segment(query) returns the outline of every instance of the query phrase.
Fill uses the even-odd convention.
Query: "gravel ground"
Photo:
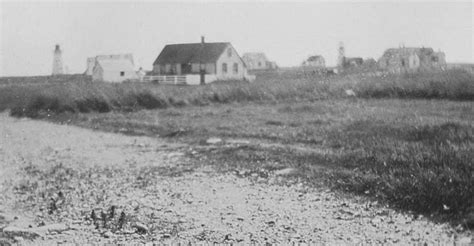
[[[193,166],[185,153],[192,147],[147,137],[134,137],[93,131],[72,126],[60,125],[26,119],[15,119],[1,113],[0,118],[0,227],[0,243],[47,245],[62,243],[96,244],[113,243],[188,242],[245,243],[288,243],[293,242],[343,244],[365,243],[411,244],[416,243],[440,244],[469,243],[472,237],[471,232],[460,232],[446,224],[436,224],[423,218],[397,212],[361,198],[334,193],[324,188],[311,188],[298,183],[282,185],[283,177],[275,174],[267,178],[253,176],[242,178],[233,173],[217,173],[208,166]],[[62,192],[59,196],[44,198],[44,194],[53,194],[44,178],[58,174],[47,170],[66,170],[69,179],[63,181],[61,186],[53,186]],[[105,226],[90,218],[91,211],[110,213],[112,206],[117,209]],[[36,181],[41,186],[49,187],[47,191],[19,192],[19,188]],[[57,207],[52,213],[44,209],[48,199],[54,200]],[[117,229],[119,212],[124,213],[125,223],[121,229]]]

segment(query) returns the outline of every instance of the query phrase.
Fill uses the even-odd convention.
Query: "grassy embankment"
[[[428,99],[474,100],[474,87],[472,75],[458,71],[452,71],[441,73],[409,75],[399,76],[390,75],[382,77],[370,77],[361,75],[337,76],[327,78],[310,76],[293,71],[288,71],[281,74],[270,73],[262,75],[255,83],[250,84],[239,82],[214,84],[196,87],[178,86],[158,86],[151,84],[126,83],[122,84],[92,83],[89,78],[78,76],[64,77],[64,81],[46,77],[37,77],[38,83],[30,81],[5,84],[4,80],[0,82],[0,111],[11,107],[13,115],[18,116],[38,117],[54,113],[73,112],[108,112],[113,110],[126,111],[135,111],[141,109],[165,108],[169,106],[206,105],[213,103],[248,102],[273,102],[307,100],[315,100],[341,98],[344,90],[353,89],[360,98],[383,98]]]
[[[204,162],[216,164],[216,168],[224,170],[242,168],[264,173],[270,170],[293,167],[298,170],[292,177],[315,183],[324,182],[334,188],[365,195],[387,202],[398,208],[462,223],[472,228],[473,220],[467,219],[474,211],[473,120],[474,80],[472,75],[452,71],[446,73],[394,76],[379,78],[359,75],[318,78],[295,74],[265,75],[253,84],[234,83],[209,85],[201,87],[182,87],[126,84],[114,85],[83,81],[72,83],[51,83],[35,87],[8,87],[10,98],[0,97],[3,108],[12,108],[11,114],[16,116],[42,117],[67,112],[78,112],[82,114],[63,113],[54,118],[71,120],[78,125],[106,130],[166,137],[198,144],[212,135],[227,138],[247,138],[252,140],[249,145],[224,147],[204,153]],[[343,99],[344,89],[353,89],[359,98]],[[253,142],[267,142],[275,145],[258,145]],[[149,111],[138,111],[143,108],[159,110]]]

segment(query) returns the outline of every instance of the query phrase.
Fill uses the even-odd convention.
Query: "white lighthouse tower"
[[[339,42],[338,53],[338,57],[337,64],[338,68],[342,71],[343,67],[344,69],[345,59],[345,50],[343,42]]]
[[[53,62],[53,66],[52,75],[59,75],[64,74],[63,68],[62,53],[62,52],[59,45],[57,44],[56,44],[54,52]]]

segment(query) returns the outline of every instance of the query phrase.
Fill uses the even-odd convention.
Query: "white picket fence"
[[[160,84],[186,84],[186,76],[144,76],[143,81],[146,82],[156,82]]]
[[[144,76],[143,78],[143,82],[153,82],[161,84],[180,85],[199,85],[200,83],[200,75],[190,74],[192,75],[162,75]],[[211,74],[206,74],[205,77],[205,84],[213,82],[217,80],[216,76]]]

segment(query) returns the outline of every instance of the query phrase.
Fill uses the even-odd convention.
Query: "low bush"
[[[69,105],[66,104],[58,98],[53,96],[41,95],[37,95],[39,96],[34,97],[24,106],[20,106],[12,108],[10,115],[18,117],[28,117],[35,118],[41,115],[47,114],[46,115],[59,113],[70,112],[74,113],[75,109]]]
[[[82,113],[95,112],[103,113],[108,112],[110,112],[112,108],[108,102],[101,98],[94,97],[90,98],[80,99],[75,101],[75,105],[78,111]]]
[[[155,96],[148,92],[142,92],[135,95],[138,105],[148,109],[164,108],[168,107],[168,102],[165,100]]]
[[[171,96],[168,100],[170,105],[177,107],[183,107],[188,105],[190,103],[186,100],[182,100],[182,99],[177,100],[172,97]]]

